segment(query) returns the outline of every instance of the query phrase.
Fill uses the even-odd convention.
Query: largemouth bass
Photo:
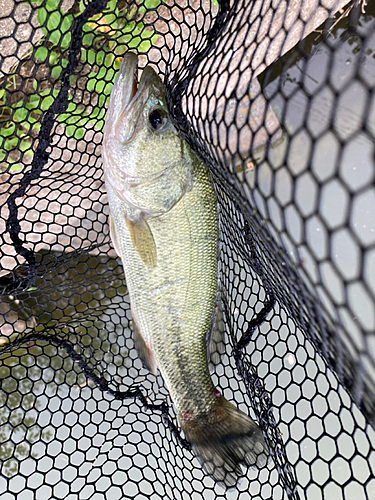
[[[242,473],[240,464],[262,466],[267,462],[268,450],[260,430],[254,421],[225,399],[213,384],[209,373],[207,357],[207,334],[212,329],[217,289],[218,229],[217,203],[213,186],[207,169],[178,135],[169,118],[163,84],[153,69],[147,65],[137,83],[138,62],[136,54],[128,53],[124,58],[111,93],[105,127],[103,145],[103,163],[111,216],[111,235],[116,249],[122,260],[130,296],[134,342],[144,365],[155,373],[158,367],[167,385],[176,408],[181,427],[206,472],[224,487],[234,486]]]

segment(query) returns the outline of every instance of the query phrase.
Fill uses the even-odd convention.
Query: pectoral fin
[[[112,217],[110,213],[109,215],[109,222],[110,236],[115,250],[118,256],[121,257],[121,255],[118,242],[117,239],[114,222]]]
[[[146,368],[152,373],[156,375],[157,371],[157,366],[155,358],[150,346],[148,346],[141,334],[137,323],[133,314],[132,313],[133,334],[132,332],[134,342],[138,355],[144,366]]]
[[[128,219],[125,219],[128,228],[131,236],[132,242],[134,246],[138,252],[142,260],[147,267],[155,267],[157,258],[156,246],[154,238],[150,228],[147,222],[142,215],[135,221],[132,221]]]

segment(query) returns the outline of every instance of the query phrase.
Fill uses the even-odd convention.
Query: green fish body
[[[137,89],[137,55],[128,52],[124,59],[111,94],[106,121],[103,144],[103,163],[111,216],[111,234],[116,249],[122,259],[131,303],[134,343],[145,366],[155,373],[158,367],[166,383],[176,408],[180,424],[195,453],[205,469],[214,479],[225,487],[234,486],[243,472],[239,464],[263,466],[267,461],[268,451],[261,432],[255,422],[220,395],[214,386],[208,369],[207,352],[207,337],[212,327],[217,293],[218,225],[216,196],[208,171],[177,133],[170,121],[162,81],[150,66],[145,68]]]

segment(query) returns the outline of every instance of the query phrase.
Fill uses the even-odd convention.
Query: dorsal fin
[[[207,358],[209,363],[213,365],[219,364],[222,355],[225,351],[225,340],[224,342],[225,332],[224,318],[223,307],[221,297],[221,290],[218,290],[216,298],[215,306],[212,324],[207,336],[206,340]]]

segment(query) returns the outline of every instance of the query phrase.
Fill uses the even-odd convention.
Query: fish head
[[[145,67],[138,84],[138,56],[130,51],[124,58],[111,93],[104,132],[103,145],[103,163],[106,182],[110,184],[120,198],[133,208],[151,214],[167,212],[183,195],[190,186],[194,157],[187,145],[179,136],[170,119],[163,84],[161,80],[152,67]]]

